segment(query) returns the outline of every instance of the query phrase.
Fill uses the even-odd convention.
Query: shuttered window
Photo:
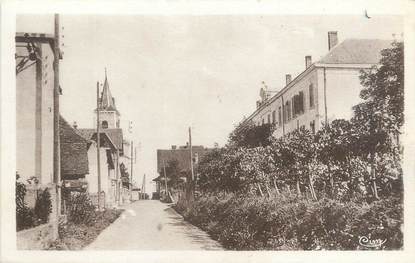
[[[276,122],[276,113],[275,109],[272,113],[272,124],[275,124]]]
[[[309,102],[310,108],[313,108],[314,106],[314,88],[313,84],[310,84],[309,89]]]

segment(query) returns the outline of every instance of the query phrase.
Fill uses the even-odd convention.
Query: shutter
[[[304,93],[301,91],[299,94],[299,112],[304,113]]]

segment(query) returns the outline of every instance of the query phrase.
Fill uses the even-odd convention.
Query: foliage
[[[398,140],[404,120],[403,111],[403,43],[394,43],[391,48],[383,50],[379,65],[361,73],[362,90],[360,95],[363,101],[353,108],[354,116],[350,121],[339,119],[326,124],[314,135],[302,128],[277,139],[272,137],[273,127],[269,125],[256,126],[250,121],[239,124],[229,136],[229,142],[225,148],[216,150],[204,156],[198,167],[199,178],[198,185],[202,193],[198,200],[188,206],[178,207],[192,222],[206,229],[226,246],[233,249],[281,249],[280,244],[286,248],[317,249],[365,249],[356,242],[360,234],[372,239],[389,239],[381,249],[396,249],[402,247],[402,194],[403,190],[401,160],[402,149]]]
[[[185,175],[186,174],[182,174],[179,168],[179,162],[177,159],[173,159],[168,161],[165,168],[168,185],[169,188],[176,188],[182,183],[181,176]]]
[[[17,231],[28,228],[33,227],[35,224],[35,220],[33,212],[27,205],[24,199],[26,194],[26,186],[21,182],[19,180],[20,177],[18,173],[16,173],[16,198],[15,196],[16,204],[16,229]]]
[[[267,123],[260,126],[256,126],[252,121],[247,121],[241,123],[237,125],[233,131],[229,136],[228,146],[237,148],[240,147],[245,147],[249,148],[261,146],[266,146],[270,144],[272,139],[271,139],[274,128],[272,124]]]
[[[85,247],[95,240],[98,235],[107,227],[117,219],[121,214],[124,211],[120,209],[108,209],[104,211],[96,211],[94,225],[76,224],[70,221],[66,223],[61,223],[59,226],[59,237],[49,248],[49,250],[79,250]]]
[[[346,202],[325,198],[315,201],[286,192],[278,194],[272,190],[273,198],[259,197],[255,195],[215,194],[205,194],[187,206],[179,202],[175,208],[184,215],[185,219],[207,231],[211,236],[219,241],[225,248],[233,250],[293,250],[297,249],[310,250],[340,250],[371,249],[401,249],[403,245],[401,228],[403,219],[402,206],[402,200],[395,198],[374,202],[370,204],[351,201]],[[373,239],[387,240],[382,246],[377,248],[368,248],[361,245],[358,239],[363,236]]]
[[[71,192],[69,197],[67,201],[68,221],[72,222],[75,224],[83,224],[90,225],[94,223],[95,217],[95,208],[90,199],[88,193],[78,192]]]
[[[41,224],[46,223],[48,222],[49,216],[52,211],[51,194],[50,196],[49,189],[45,188],[37,197],[35,204],[34,211],[35,216],[36,216]]]

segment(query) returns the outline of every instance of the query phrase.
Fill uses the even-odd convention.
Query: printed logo
[[[359,244],[362,246],[370,248],[375,248],[379,247],[384,244],[387,240],[378,239],[374,239],[372,240],[365,236],[361,236],[360,238],[359,236]]]

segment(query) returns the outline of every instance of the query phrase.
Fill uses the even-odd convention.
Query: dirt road
[[[91,250],[223,250],[220,244],[213,240],[203,231],[187,222],[167,204],[154,200],[139,200],[125,207],[126,211],[110,226],[101,233],[94,242],[84,249]]]

